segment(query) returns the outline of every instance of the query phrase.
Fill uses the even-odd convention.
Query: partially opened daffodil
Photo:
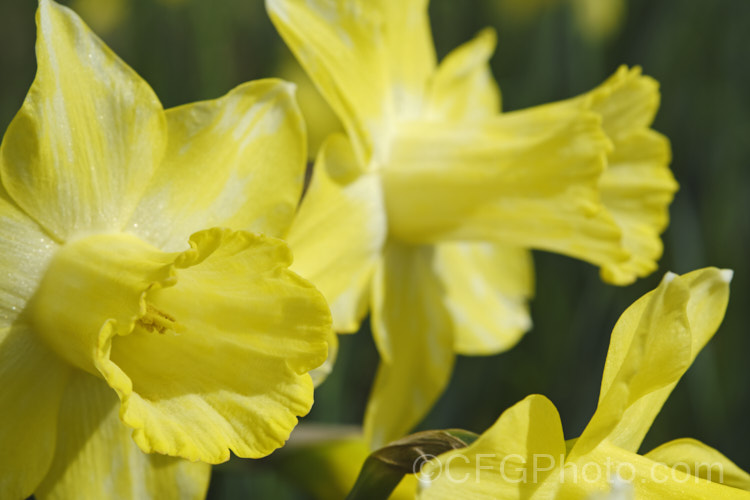
[[[516,112],[500,113],[500,93],[487,64],[496,43],[494,31],[487,30],[452,52],[437,66],[429,28],[426,0],[266,0],[274,24],[344,124],[346,135],[331,135],[318,157],[311,184],[289,236],[297,269],[319,287],[331,305],[337,331],[355,331],[368,308],[372,310],[372,325],[381,363],[366,414],[365,430],[374,447],[399,437],[421,420],[448,383],[455,354],[487,355],[511,348],[531,325],[526,303],[533,293],[533,271],[529,248],[563,253],[598,265],[605,281],[624,285],[654,271],[662,250],[659,235],[668,222],[667,208],[677,187],[669,169],[670,149],[666,138],[649,128],[660,101],[656,81],[624,67],[598,88],[577,98]]]
[[[331,317],[323,297],[313,286],[289,270],[291,255],[283,240],[301,195],[306,151],[301,120],[288,85],[271,79],[242,85],[220,99],[164,110],[150,87],[98,39],[72,11],[49,0],[41,0],[37,17],[37,74],[23,106],[5,133],[0,150],[0,264],[4,278],[0,284],[0,491],[2,499],[43,498],[201,498],[205,493],[211,464],[227,460],[231,451],[242,457],[263,457],[282,445],[300,417],[311,409],[313,388],[309,372],[325,361]]]
[[[468,447],[442,454],[425,465],[421,477],[431,479],[423,482],[420,499],[533,499],[572,499],[617,498],[653,499],[750,499],[750,476],[713,448],[692,439],[679,439],[667,443],[643,455],[637,453],[654,419],[676,384],[717,329],[726,309],[731,271],[707,268],[679,276],[668,273],[657,289],[645,295],[626,310],[614,328],[604,370],[597,409],[580,437],[565,442],[559,415],[553,404],[541,395],[530,396],[506,411],[493,426]]]

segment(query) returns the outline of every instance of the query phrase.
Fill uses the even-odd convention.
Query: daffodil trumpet
[[[265,0],[273,23],[342,123],[346,134],[331,134],[318,153],[311,183],[288,238],[295,255],[294,269],[311,279],[330,302],[336,332],[355,332],[368,310],[381,361],[365,415],[365,433],[375,449],[406,434],[425,416],[448,383],[456,355],[490,355],[512,348],[532,325],[527,303],[535,291],[531,248],[562,253],[597,265],[604,280],[621,286],[654,272],[663,247],[659,236],[668,223],[668,208],[677,186],[669,169],[670,149],[668,140],[650,127],[659,104],[658,84],[638,69],[622,67],[600,86],[577,98],[501,114],[501,96],[488,64],[497,40],[494,31],[488,28],[437,63],[425,0]]]
[[[37,74],[22,107],[5,133],[0,148],[0,300],[0,495],[4,499],[124,498],[184,499],[205,497],[212,463],[226,461],[232,452],[240,457],[264,457],[284,444],[299,417],[309,411],[313,398],[312,372],[326,360],[332,319],[326,301],[314,286],[290,270],[291,254],[285,240],[302,191],[306,154],[303,124],[289,84],[275,79],[242,84],[223,97],[164,110],[151,88],[86,27],[74,12],[49,0],[40,0],[37,18]]]

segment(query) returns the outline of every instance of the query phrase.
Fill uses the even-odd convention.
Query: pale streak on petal
[[[306,153],[303,121],[293,96],[294,86],[279,80],[269,79],[243,84],[219,99],[184,105],[167,111],[169,140],[164,162],[157,170],[144,196],[131,219],[129,230],[161,248],[182,251],[190,234],[208,227],[220,226],[251,231],[277,237],[286,236],[298,203],[303,184]]]
[[[118,231],[125,225],[163,154],[165,143],[165,124],[161,105],[149,86],[94,35],[72,11],[49,0],[40,1],[38,16],[37,59],[38,71],[23,106],[10,125],[2,143],[0,170],[3,184],[14,201],[59,240],[94,231]]]

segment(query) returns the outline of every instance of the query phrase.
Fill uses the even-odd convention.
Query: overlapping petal
[[[372,446],[376,448],[404,435],[424,417],[447,385],[454,361],[452,328],[449,314],[443,305],[443,287],[434,274],[433,249],[428,246],[408,246],[390,242],[374,277],[372,304],[373,330],[381,360],[365,415],[365,434]]]
[[[511,348],[532,325],[527,302],[533,294],[534,286],[533,262],[529,251],[519,247],[487,243],[446,242],[435,245],[435,268],[444,286],[444,303],[452,318],[454,334],[454,349],[456,353],[468,355],[486,355],[498,353]]]
[[[0,170],[3,184],[14,201],[55,237],[63,240],[80,232],[120,230],[127,222],[163,153],[166,144],[165,123],[161,105],[150,87],[93,34],[72,11],[49,0],[42,0],[38,11],[37,74],[22,108],[9,126],[2,143]]]
[[[290,84],[270,79],[243,84],[219,99],[190,104],[167,110],[168,144],[164,161],[158,168],[134,214],[127,229],[163,249],[180,250],[184,248],[187,236],[202,229],[219,226],[252,231],[276,237],[286,236],[301,194],[306,158],[304,127]]]
[[[373,146],[373,137],[383,133],[393,111],[390,101],[387,61],[385,57],[385,42],[375,2],[336,0],[332,2],[317,1],[307,2],[296,0],[267,0],[266,5],[270,16],[279,32],[340,119],[352,140],[358,156],[364,166],[369,160]]]
[[[135,499],[154,500],[201,499],[205,497],[210,475],[209,464],[142,452],[131,438],[131,429],[124,425],[118,416],[118,400],[116,394],[100,379],[77,370],[71,378],[63,398],[58,421],[60,430],[55,445],[55,458],[44,480],[34,494],[40,500],[80,498]]]
[[[374,174],[357,175],[357,163],[350,145],[345,136],[333,135],[324,145],[315,166],[311,183],[305,195],[287,239],[295,259],[292,269],[311,281],[323,293],[331,307],[335,331],[340,332],[356,332],[369,304],[369,289],[375,266],[382,252],[387,230],[380,181]]]
[[[667,274],[658,288],[642,297],[624,312],[613,331],[603,375],[598,407],[590,422],[573,449],[573,453],[584,453],[605,439],[626,450],[636,452],[655,417],[679,380],[708,340],[713,336],[723,318],[728,299],[728,286],[732,272],[711,268],[706,268],[679,276]]]
[[[368,164],[374,149],[385,149],[392,122],[397,115],[414,116],[422,107],[425,87],[435,65],[435,57],[427,14],[427,0],[403,2],[395,0],[336,0],[332,1],[268,0],[266,4],[271,18],[280,33],[343,123],[363,166]]]

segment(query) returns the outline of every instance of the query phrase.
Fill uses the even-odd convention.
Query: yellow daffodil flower
[[[311,407],[313,386],[308,372],[325,361],[331,319],[323,296],[289,269],[291,254],[283,241],[301,194],[306,154],[302,122],[288,84],[271,79],[241,85],[222,98],[164,110],[150,87],[83,24],[73,12],[49,0],[41,0],[37,16],[37,73],[23,106],[9,127],[0,147],[0,266],[4,277],[0,285],[0,493],[2,499],[46,498],[200,498],[205,496],[211,464],[228,460],[231,451],[242,457],[263,457],[282,445],[298,420]]]
[[[336,331],[355,332],[364,314],[371,308],[373,332],[382,360],[366,414],[365,431],[375,448],[402,435],[421,420],[448,383],[455,354],[482,355],[500,352],[513,346],[531,325],[526,301],[533,295],[533,271],[529,248],[563,253],[598,265],[605,281],[624,285],[654,271],[662,250],[659,235],[668,222],[667,208],[677,187],[669,169],[670,149],[666,138],[649,128],[660,101],[656,81],[624,67],[598,88],[578,98],[516,112],[500,113],[500,93],[487,64],[496,44],[495,32],[486,30],[436,64],[425,0],[266,0],[274,24],[339,117],[348,135],[332,135],[318,155],[312,182],[289,235],[297,270],[319,286],[331,305]]]
[[[650,499],[750,499],[750,476],[717,451],[693,439],[676,439],[642,455],[637,452],[654,419],[676,384],[717,329],[726,309],[731,271],[707,268],[679,276],[668,273],[657,289],[645,295],[626,310],[614,328],[604,369],[597,409],[580,437],[566,442],[557,410],[549,400],[539,395],[530,396],[503,413],[494,425],[468,447],[442,454],[426,464],[421,472],[421,499],[481,499],[485,498],[564,499],[625,498]]]

